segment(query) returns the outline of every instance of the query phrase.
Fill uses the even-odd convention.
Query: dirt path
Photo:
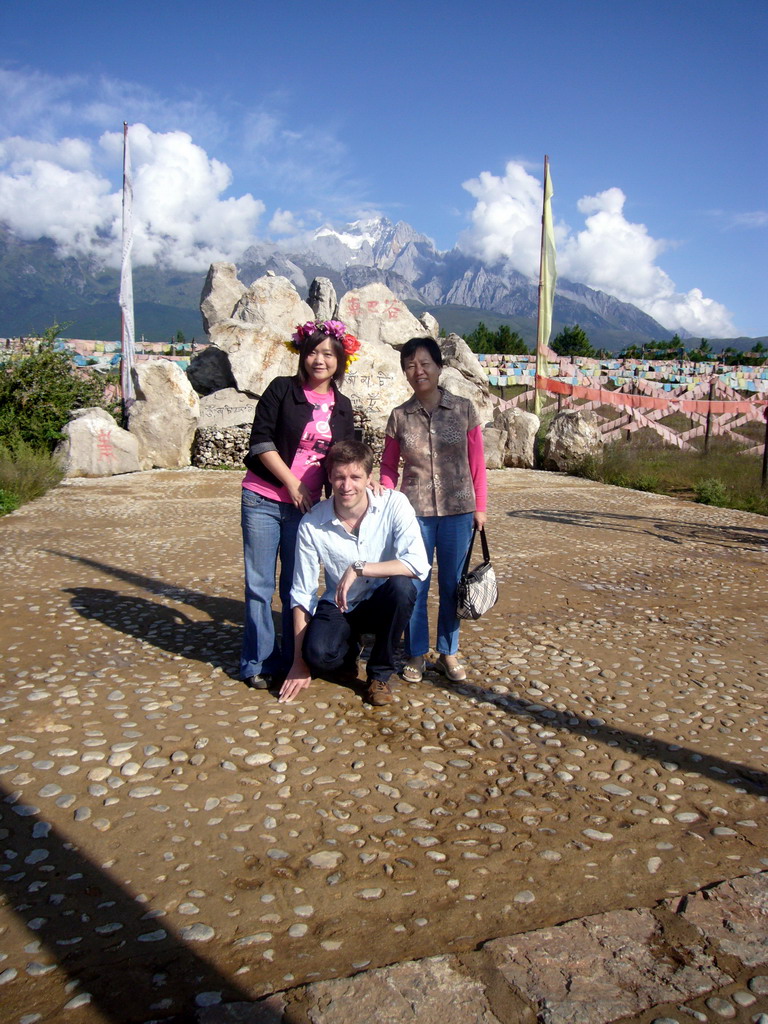
[[[69,483],[0,522],[5,585],[0,599],[3,658],[0,695],[0,883],[0,1021],[140,1022],[182,1015],[216,1000],[237,1001],[419,957],[466,952],[486,941],[620,908],[652,907],[658,900],[768,868],[766,687],[768,683],[768,522],[759,517],[542,473],[509,470],[490,474],[489,537],[503,597],[488,618],[461,627],[468,683],[449,686],[435,673],[402,688],[393,707],[373,710],[352,690],[318,679],[300,704],[286,706],[235,681],[242,614],[238,474],[189,470]]]

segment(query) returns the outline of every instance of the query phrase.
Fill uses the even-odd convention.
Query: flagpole
[[[544,163],[543,196],[539,283],[538,290],[537,331],[534,412],[538,417],[541,412],[541,401],[542,379],[548,375],[548,363],[546,355],[551,329],[556,273],[554,236],[551,211],[551,198],[553,194],[549,169],[549,159],[545,154]]]
[[[132,272],[132,257],[133,235],[132,210],[133,192],[128,133],[128,123],[123,122],[123,180],[122,203],[122,248],[120,294],[119,299],[121,310],[121,382],[123,402],[123,410],[124,416],[135,400],[135,392],[131,373],[134,361],[134,314]]]

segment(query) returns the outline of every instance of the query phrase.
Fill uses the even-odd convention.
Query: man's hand
[[[347,596],[350,588],[358,577],[353,567],[350,565],[345,571],[338,583],[334,599],[336,604],[340,611],[344,613],[348,610],[347,601]]]
[[[301,658],[296,658],[279,692],[279,702],[291,702],[305,689],[311,684],[311,677],[309,669],[305,661]]]

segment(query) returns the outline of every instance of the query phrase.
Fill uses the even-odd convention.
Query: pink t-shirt
[[[320,393],[304,388],[305,399],[313,406],[312,416],[305,427],[290,468],[294,475],[306,485],[310,492],[314,504],[320,499],[325,476],[323,468],[323,461],[332,442],[330,419],[335,400],[333,391],[329,389],[327,393]],[[282,485],[275,485],[260,478],[248,469],[241,485],[275,501],[288,502],[292,501],[287,489]]]

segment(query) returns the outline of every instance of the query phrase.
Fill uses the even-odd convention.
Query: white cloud
[[[273,235],[293,235],[304,228],[304,224],[302,220],[297,218],[294,212],[278,209],[273,215],[267,226],[268,232]]]
[[[584,229],[574,232],[562,222],[556,224],[558,274],[636,305],[669,329],[684,329],[694,334],[726,336],[735,332],[730,312],[722,304],[706,297],[696,288],[686,293],[677,292],[674,283],[656,262],[670,243],[651,237],[645,224],[629,222],[624,215],[625,194],[614,186],[596,195],[582,198],[577,205],[584,218]],[[471,215],[471,226],[459,242],[465,249],[489,263],[504,261],[512,268],[533,277],[538,274],[542,193],[541,182],[527,173],[522,164],[510,161],[502,178],[485,171],[462,186],[477,200]]]
[[[228,166],[210,157],[184,132],[155,133],[141,123],[129,128],[134,181],[134,266],[160,264],[188,271],[204,270],[212,261],[237,258],[252,241],[256,225],[265,208],[262,202],[248,194],[235,198],[221,198],[232,182]],[[122,132],[102,134],[97,151],[84,140],[67,139],[53,145],[12,138],[0,143],[0,219],[23,238],[51,237],[65,256],[77,253],[96,255],[114,267],[120,263],[121,193],[112,189],[110,182],[91,168],[106,157],[119,168],[122,160]]]

